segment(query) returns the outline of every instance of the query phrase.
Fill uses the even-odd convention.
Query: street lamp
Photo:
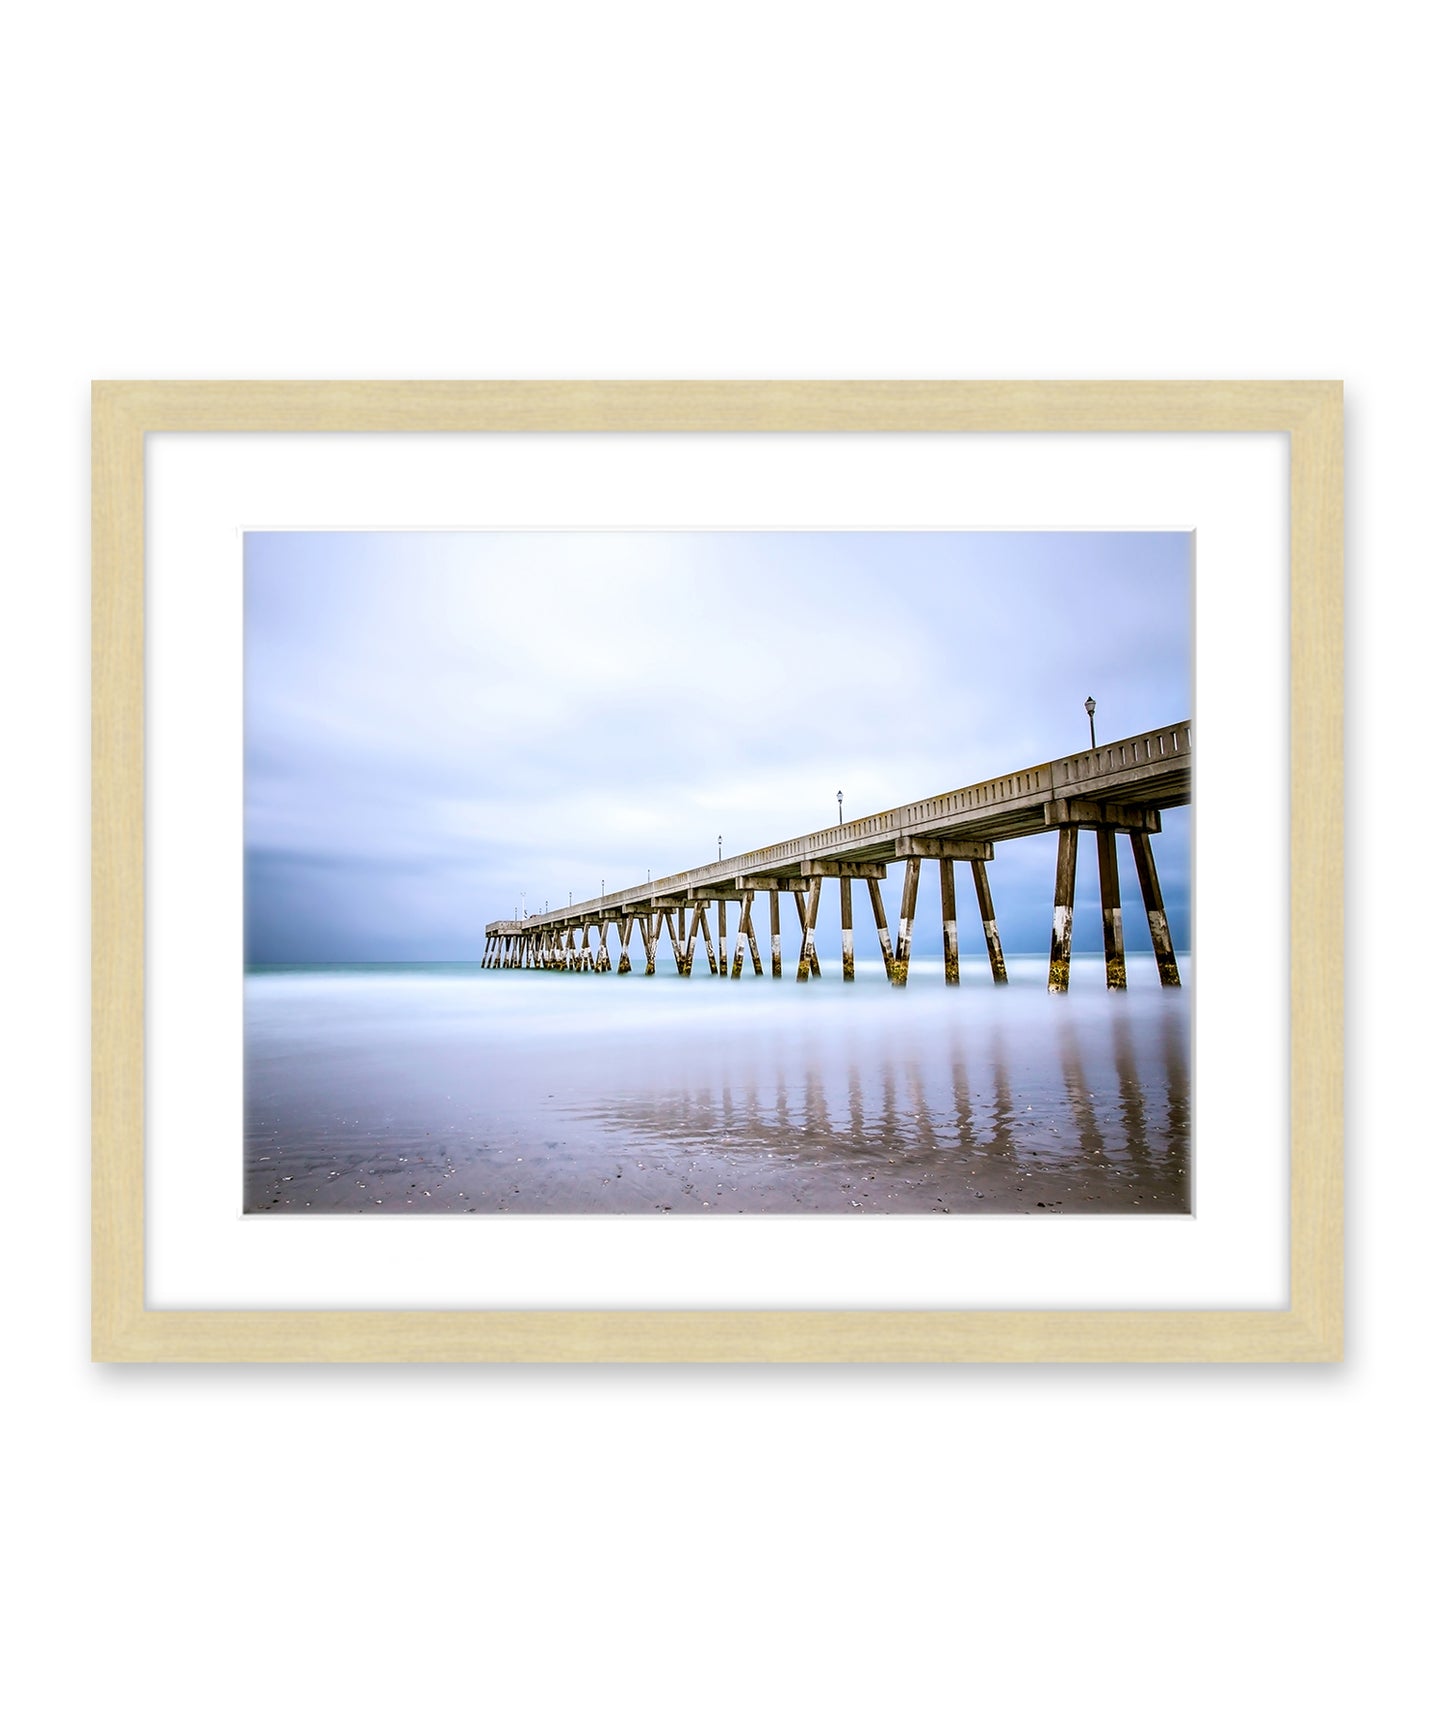
[[[1091,750],[1096,747],[1094,718],[1096,707],[1094,698],[1090,696],[1085,699],[1084,707],[1089,719]]]
[[[839,821],[841,826],[843,822],[843,813],[842,809],[843,793],[840,788],[836,795],[839,812]]]
[[[718,854],[718,860],[721,861],[722,857],[722,836],[720,833],[717,840]]]

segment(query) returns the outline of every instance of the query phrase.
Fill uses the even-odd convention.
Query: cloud
[[[479,956],[485,922],[510,912],[523,891],[534,907],[690,867],[714,855],[719,830],[730,854],[828,823],[839,786],[851,817],[1037,762],[1087,741],[1083,696],[1096,696],[1101,741],[1191,714],[1191,539],[1178,533],[285,533],[246,536],[246,815],[249,955],[258,960],[328,961]],[[995,866],[995,898],[1025,934],[1046,936],[1051,880],[1039,901],[1035,848],[1016,845]],[[1187,930],[1187,826],[1171,815],[1158,853],[1176,927]]]

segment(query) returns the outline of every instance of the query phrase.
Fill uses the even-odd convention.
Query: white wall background
[[[1433,64],[1413,5],[949,6],[412,5],[394,12],[313,3],[206,9],[142,3],[29,7],[7,23],[4,437],[5,1018],[7,1578],[14,1592],[0,1702],[16,1728],[279,1729],[1218,1729],[1413,1727],[1427,1711],[1440,1534],[1435,1449],[1439,1126],[1421,844],[1397,751],[1438,683],[1439,270],[1432,249],[1442,139]],[[92,376],[1343,376],[1349,387],[1351,886],[1350,1327],[1347,1365],[1312,1369],[100,1369],[87,1363],[87,383]]]

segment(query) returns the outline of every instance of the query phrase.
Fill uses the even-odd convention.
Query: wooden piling
[[[771,973],[774,978],[780,978],[782,973],[779,893],[773,889],[769,894],[771,956]]]
[[[871,905],[886,973],[891,981],[893,973],[894,960],[888,923],[881,892],[880,882],[871,878],[866,881],[870,896]]]
[[[841,939],[842,943],[842,978],[846,983],[855,980],[855,965],[852,908],[852,878],[840,875],[839,882]]]
[[[901,988],[906,987],[911,953],[912,930],[914,921],[921,862],[919,857],[913,856],[905,861],[898,935],[892,977],[894,985]]]
[[[1124,991],[1127,987],[1124,943],[1115,831],[1108,827],[1098,827],[1096,831],[1106,978],[1107,990]]]
[[[940,857],[939,861],[940,891],[946,985],[959,986],[960,980],[954,860]]]
[[[1053,925],[1051,937],[1048,989],[1051,993],[1067,992],[1069,986],[1072,930],[1076,872],[1078,826],[1067,823],[1059,828]]]
[[[976,860],[971,863],[980,915],[994,981],[995,985],[1006,985],[1008,979],[1004,956],[998,932],[985,861]]]
[[[1130,833],[1141,890],[1152,938],[1160,982],[1165,987],[1179,988],[1181,983],[1148,833],[1140,830]]]
[[[814,877],[810,883],[803,920],[803,939],[798,968],[797,978],[800,982],[808,980],[813,973],[820,973],[817,968],[815,941],[816,920],[821,892],[822,877]]]

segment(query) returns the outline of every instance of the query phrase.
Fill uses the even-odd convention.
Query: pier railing
[[[970,836],[996,841],[1052,830],[1043,810],[1050,803],[1071,798],[1133,802],[1159,808],[1188,804],[1192,755],[1192,724],[1188,720],[773,844],[510,923],[491,923],[487,931],[518,931],[599,917],[655,896],[669,896],[801,862],[832,857],[890,860],[897,840],[906,835]]]

